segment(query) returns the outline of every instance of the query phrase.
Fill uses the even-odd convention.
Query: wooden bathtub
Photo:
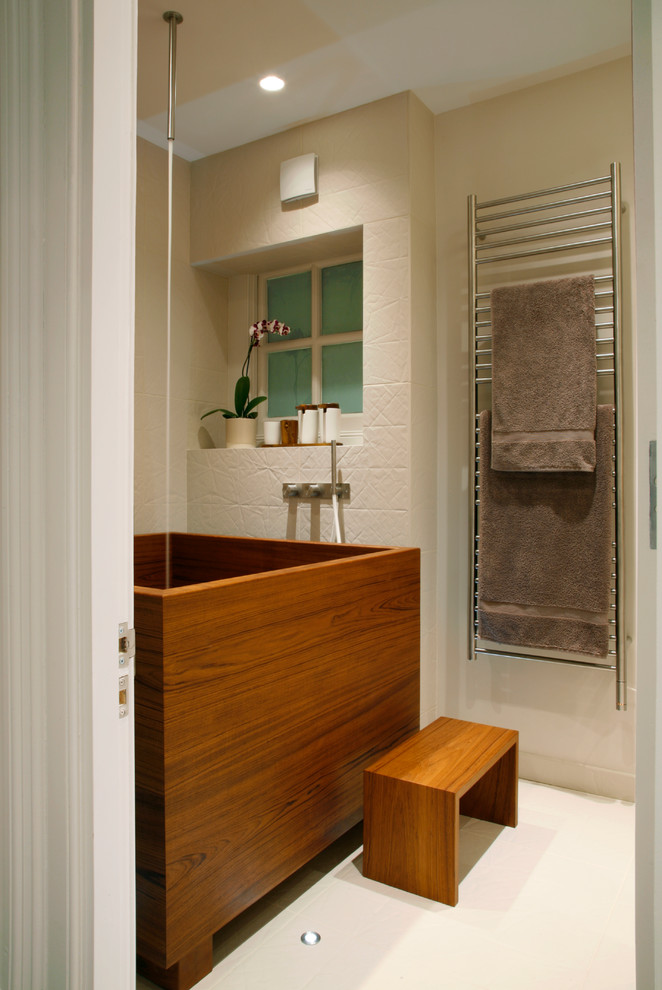
[[[374,758],[419,728],[419,550],[178,534],[170,537],[171,589],[165,591],[165,536],[161,534],[135,537],[136,717],[136,819],[138,963],[141,971],[160,986],[184,990],[194,984],[212,968],[212,937],[216,931],[362,819],[362,771]]]

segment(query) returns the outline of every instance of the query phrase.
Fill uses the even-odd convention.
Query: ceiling
[[[626,55],[630,49],[630,0],[275,0],[173,0],[184,19],[177,31],[177,106],[175,120],[175,152],[189,161],[231,148],[305,122],[410,89],[436,114]],[[162,12],[171,9],[161,0],[139,0],[138,51],[138,134],[165,147],[168,86],[168,27]],[[268,73],[279,74],[287,86],[278,93],[264,93],[257,82]]]

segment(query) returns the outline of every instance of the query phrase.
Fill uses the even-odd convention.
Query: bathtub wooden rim
[[[305,569],[344,564],[378,555],[390,557],[413,551],[420,554],[420,547],[400,547],[344,543],[334,544],[317,541],[292,540],[273,538],[226,536],[222,534],[185,533],[177,531],[169,535],[180,537],[207,537],[216,540],[243,542],[247,540],[263,543],[274,544],[303,545],[309,547],[326,546],[351,547],[353,552],[346,556],[339,556],[328,560],[312,561],[292,566],[273,568],[236,576],[201,582],[192,583],[170,588],[157,588],[147,585],[134,584],[134,592],[153,597],[170,597],[220,586],[231,586],[241,582],[252,581],[273,575],[299,574]],[[154,534],[137,534],[135,538],[146,537],[165,537],[164,532]]]

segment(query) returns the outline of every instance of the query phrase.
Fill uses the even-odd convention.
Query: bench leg
[[[166,968],[151,962],[139,956],[137,968],[140,973],[165,990],[189,990],[213,969],[213,937],[209,936],[171,966]]]
[[[363,874],[368,878],[453,906],[458,902],[459,847],[459,808],[456,796],[433,788],[420,786],[366,771],[364,777],[364,835]]]
[[[517,826],[518,751],[515,743],[504,755],[460,800],[460,813],[467,816],[513,827]]]

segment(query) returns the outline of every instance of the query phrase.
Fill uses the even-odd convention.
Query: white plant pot
[[[226,448],[245,448],[256,447],[257,419],[241,418],[230,418],[225,420],[226,432]]]

